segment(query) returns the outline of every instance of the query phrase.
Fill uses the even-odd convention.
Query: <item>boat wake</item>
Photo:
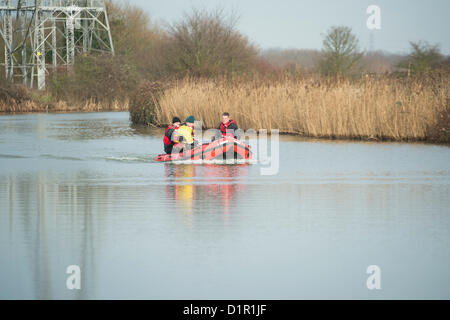
[[[154,159],[154,157],[138,156],[111,156],[103,158],[102,157],[103,160],[119,162],[126,163],[151,163],[155,162]]]
[[[180,160],[166,161],[166,163],[177,164],[216,164],[225,165],[244,164],[256,164],[258,160],[248,159],[229,159],[225,160],[221,159],[205,160],[200,159],[198,160]],[[156,162],[158,161],[153,161]]]

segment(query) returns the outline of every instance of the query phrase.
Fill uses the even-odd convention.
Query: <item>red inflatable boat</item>
[[[154,160],[160,162],[173,161],[196,160],[221,160],[240,159],[247,160],[251,159],[252,155],[250,147],[244,143],[232,137],[225,137],[205,144],[199,145],[189,150],[186,150],[181,153],[165,154],[159,154]]]

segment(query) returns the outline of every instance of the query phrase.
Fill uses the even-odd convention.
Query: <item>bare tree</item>
[[[252,67],[258,52],[254,46],[250,44],[247,38],[238,32],[235,26],[238,20],[237,16],[233,14],[227,15],[220,9],[210,12],[204,10],[192,9],[191,13],[185,15],[184,19],[180,22],[172,25],[169,29],[170,44],[169,61],[170,66],[177,72],[182,72],[187,71],[194,75],[209,76],[216,75],[221,73],[244,72]]]
[[[339,75],[343,76],[348,75],[355,71],[356,71],[363,54],[358,50],[359,42],[356,36],[352,32],[351,28],[344,26],[335,26],[330,28],[324,38],[323,43],[322,58],[320,62],[320,70],[323,74],[330,75]]]

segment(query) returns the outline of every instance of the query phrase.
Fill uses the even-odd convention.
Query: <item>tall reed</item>
[[[396,79],[384,77],[378,78],[365,77],[357,81],[320,79],[295,79],[287,78],[273,82],[255,81],[237,81],[186,79],[176,82],[160,96],[156,119],[159,124],[169,123],[170,119],[175,115],[182,117],[192,114],[198,119],[203,121],[204,128],[217,127],[223,111],[229,112],[242,129],[278,129],[283,133],[291,133],[314,137],[366,139],[420,140],[427,139],[427,130],[437,124],[438,115],[447,109],[449,78],[441,76],[430,80],[416,79]]]

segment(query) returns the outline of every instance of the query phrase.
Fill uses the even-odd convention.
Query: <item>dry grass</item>
[[[128,111],[128,103],[116,102],[104,104],[102,103],[96,103],[92,101],[88,101],[75,105],[62,101],[56,103],[48,104],[41,104],[31,100],[23,102],[19,104],[15,104],[0,102],[0,114],[16,113],[49,112],[91,112],[114,111]]]
[[[129,107],[127,102],[125,103],[115,101],[112,103],[98,103],[91,101],[87,101],[76,105],[68,103],[64,101],[60,101],[56,103],[48,104],[43,104],[30,100],[17,104],[5,103],[2,101],[0,101],[0,114],[15,113],[49,112],[91,112],[114,111],[127,111]]]
[[[92,99],[88,100],[81,100],[74,103],[69,103],[62,100],[54,102],[52,98],[44,92],[33,91],[21,85],[8,85],[0,86],[0,114],[11,113],[47,112],[88,112],[111,111],[125,111],[129,109],[129,103],[126,98],[122,101],[116,100],[109,101],[107,100],[98,102]]]
[[[206,128],[216,127],[220,120],[220,116],[223,111],[229,111],[242,129],[278,129],[284,133],[291,133],[314,137],[351,138],[358,139],[423,140],[427,138],[427,129],[437,124],[437,115],[445,110],[448,102],[448,88],[449,80],[447,76],[440,76],[433,79],[375,79],[367,77],[357,81],[342,80],[338,81],[306,79],[295,80],[289,79],[268,83],[257,81],[235,82],[186,79],[175,83],[161,95],[156,121],[160,124],[168,123],[174,115],[182,117],[192,114],[203,123]]]

